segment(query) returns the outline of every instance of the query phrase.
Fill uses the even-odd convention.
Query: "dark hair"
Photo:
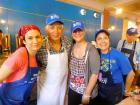
[[[0,33],[4,33],[3,32],[0,28]]]
[[[100,29],[102,30],[97,31],[95,35],[95,41],[97,37],[100,33],[104,33],[109,37],[110,37],[110,33],[106,30],[104,29]]]

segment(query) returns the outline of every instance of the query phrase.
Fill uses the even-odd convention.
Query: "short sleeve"
[[[117,48],[117,50],[121,51],[121,49],[123,42],[121,39],[118,43]]]
[[[24,64],[25,64],[26,59],[25,61],[26,58],[24,54],[23,53],[24,51],[21,52],[21,50],[26,50],[24,49],[20,49],[18,50],[9,56],[5,62],[4,61],[4,65],[5,65],[11,70],[13,71],[11,72],[14,72],[20,69],[23,65]]]
[[[119,57],[118,55],[118,62],[119,60],[118,64],[119,62],[119,66],[121,70],[121,72],[124,74],[122,75],[126,75],[132,70],[133,70],[131,65],[127,56],[126,56],[122,53],[120,52],[119,56],[120,55]]]
[[[88,67],[89,65],[88,69],[90,69],[92,73],[96,74],[99,73],[100,67],[100,57],[98,52],[96,48],[92,45],[90,49],[89,50],[89,54],[88,58],[89,56],[88,60],[89,58],[88,64],[89,62]]]
[[[136,51],[139,56],[140,54],[140,42],[137,42],[136,45]]]

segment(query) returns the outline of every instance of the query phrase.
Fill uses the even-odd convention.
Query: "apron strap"
[[[136,41],[134,41],[133,47],[134,51],[136,47]],[[127,40],[124,40],[122,46],[121,50],[124,46],[126,41]]]
[[[64,53],[67,53],[67,51],[65,47],[63,47],[64,49]],[[51,55],[49,49],[47,49],[48,55]]]
[[[48,55],[50,55],[50,52],[47,48]]]
[[[124,46],[126,40],[124,40],[122,45],[121,49],[121,51]]]
[[[28,68],[30,68],[30,60],[29,53],[26,47],[25,46],[28,58]]]
[[[136,45],[136,42],[135,40],[133,48],[135,52]]]
[[[30,60],[29,53],[26,47],[25,47],[27,52],[28,60],[28,69],[27,73],[28,71],[31,76],[30,65]]]

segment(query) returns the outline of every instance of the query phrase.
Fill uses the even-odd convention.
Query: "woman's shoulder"
[[[112,47],[110,48],[112,53],[116,53],[120,54],[121,52],[115,48]]]
[[[99,53],[100,55],[99,51],[93,44],[89,43],[88,44],[86,50],[86,52],[87,50],[90,56],[93,56],[96,57],[94,56],[99,57]]]
[[[24,55],[28,54],[27,53],[27,51],[25,47],[21,47],[17,49],[13,54]]]
[[[87,47],[94,49],[96,49],[94,45],[92,43],[88,42],[87,45]]]
[[[86,50],[90,52],[97,51],[97,50],[94,45],[88,42],[87,45],[87,46]]]
[[[17,65],[24,64],[27,58],[26,48],[22,47],[20,48],[18,48],[15,52],[11,54],[5,62],[5,64],[10,65],[19,64]]]
[[[21,47],[19,48],[8,57],[11,57],[17,59],[26,59],[27,57],[27,52],[25,47]]]
[[[124,53],[123,53],[115,48],[111,48],[111,54],[117,57],[122,58],[120,57],[125,56]]]

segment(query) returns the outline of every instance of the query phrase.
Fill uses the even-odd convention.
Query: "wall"
[[[45,24],[45,20],[48,14],[53,13],[59,14],[62,18],[64,22],[65,28],[65,34],[70,36],[70,25],[73,20],[82,20],[86,24],[87,30],[87,34],[86,38],[90,41],[94,39],[94,34],[96,30],[100,28],[101,20],[101,14],[97,12],[96,19],[93,15],[93,13],[96,11],[88,10],[86,8],[86,15],[82,16],[80,13],[80,11],[81,7],[79,7],[67,4],[54,0],[13,0],[0,0],[0,19],[2,19],[6,20],[6,22],[5,24],[1,24],[0,22],[0,28],[6,33],[10,33],[11,37],[11,47],[13,52],[16,48],[15,43],[15,33],[16,35],[18,28],[21,26],[19,25],[31,23],[38,25],[41,28],[42,34],[45,34],[44,29]]]
[[[116,47],[118,43],[118,42],[121,38],[122,37],[123,23],[123,19],[112,16],[110,16],[110,24],[109,24],[111,36],[111,45],[112,47]],[[113,27],[112,28],[112,26],[113,26]],[[113,28],[114,27],[116,28]]]

